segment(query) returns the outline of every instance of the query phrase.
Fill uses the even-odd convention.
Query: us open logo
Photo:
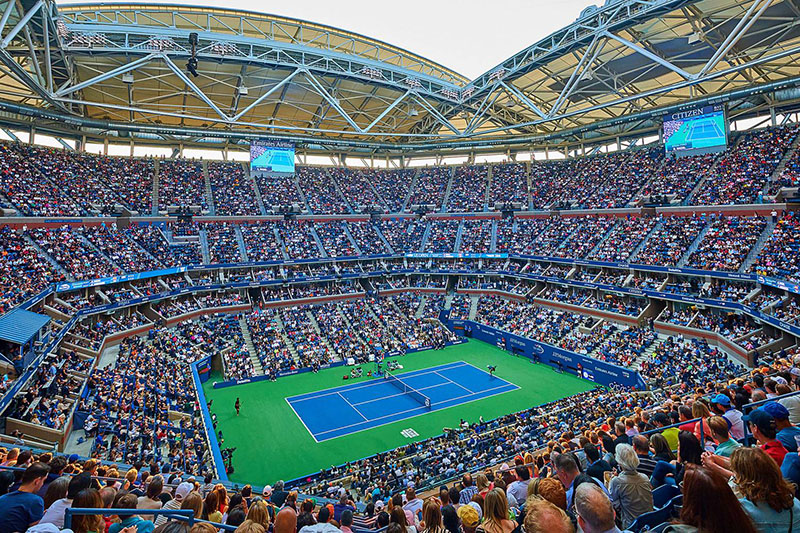
[[[409,428],[401,431],[401,435],[407,438],[413,438],[419,436],[419,435],[413,428]]]

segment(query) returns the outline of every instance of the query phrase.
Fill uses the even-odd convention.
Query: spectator
[[[790,413],[785,406],[777,402],[768,402],[761,407],[763,410],[772,415],[775,420],[777,432],[776,437],[788,452],[798,452],[797,439],[800,434],[800,429],[792,425],[789,420]]]
[[[163,478],[159,475],[149,478],[149,482],[146,490],[146,494],[138,498],[137,509],[147,509],[156,510],[162,508],[162,503],[160,499],[160,496],[163,489]]]
[[[295,533],[297,524],[297,514],[290,509],[283,509],[277,513],[275,520],[274,533]]]
[[[615,512],[611,500],[601,488],[592,483],[583,483],[576,489],[575,502],[575,510],[577,517],[577,521],[581,531],[585,533],[620,533],[615,523]]]
[[[596,445],[590,443],[586,443],[583,448],[587,461],[586,474],[604,483],[604,472],[613,470],[611,466],[606,460],[602,458]]]
[[[679,432],[677,460],[669,463],[661,460],[657,463],[651,478],[651,483],[655,489],[664,484],[679,485],[681,481],[687,465],[691,464],[700,465],[702,460],[702,456],[703,450],[696,436],[692,433],[688,431]]]
[[[794,496],[794,487],[783,478],[780,470],[764,451],[757,448],[742,448],[734,451],[730,459],[730,470],[734,473],[737,487],[743,497],[740,501],[744,509],[750,515],[758,531],[769,532],[787,531],[800,527],[800,503]]]
[[[683,500],[678,524],[668,526],[664,531],[672,533],[685,533],[689,531],[710,532],[731,531],[731,525],[736,524],[736,533],[754,533],[758,531],[726,482],[724,477],[701,466],[691,464],[687,466],[682,488]]]
[[[528,467],[520,465],[515,468],[514,473],[515,471],[516,480],[508,486],[506,490],[507,494],[513,496],[517,502],[522,502],[526,501],[528,485],[530,482],[530,471]]]
[[[569,518],[563,510],[550,502],[537,496],[532,496],[525,503],[525,507],[526,511],[524,521],[524,529],[525,533],[574,533],[575,529]]]
[[[177,510],[181,509],[184,499],[193,491],[193,484],[186,482],[182,482],[176,487],[174,497],[164,504],[162,508],[164,510]],[[166,523],[167,519],[166,515],[161,515],[156,518],[154,523],[156,527]]]
[[[423,508],[423,519],[424,529],[421,530],[421,533],[444,533],[445,528],[443,526],[441,509],[438,502],[433,499],[429,499],[425,504]]]
[[[80,514],[72,518],[71,528],[74,533],[104,533],[106,525],[103,515]],[[98,491],[93,488],[84,488],[74,497],[74,504],[76,508],[93,508],[100,509],[104,508],[103,501]]]
[[[461,521],[464,533],[474,533],[480,523],[481,516],[479,512],[480,507],[467,504],[465,504],[458,507],[457,514]]]
[[[70,479],[66,496],[63,498],[54,502],[47,510],[41,520],[42,523],[51,523],[59,529],[64,528],[65,510],[71,507],[74,499],[82,490],[89,488],[92,484],[92,479],[90,474],[84,472]]]
[[[40,521],[44,514],[43,499],[37,494],[46,480],[49,469],[47,465],[36,461],[23,472],[19,489],[0,496],[0,533],[12,533],[26,530]]]
[[[465,473],[462,477],[462,489],[461,489],[458,503],[462,504],[466,504],[470,502],[472,498],[477,492],[477,488],[473,486],[473,482],[471,474]]]
[[[556,473],[558,478],[561,482],[566,492],[567,506],[569,510],[573,505],[573,495],[574,490],[573,483],[575,479],[580,473],[577,462],[572,454],[567,453],[563,453],[556,456],[553,462]]]
[[[614,507],[619,510],[623,528],[628,528],[636,519],[640,515],[653,510],[652,488],[648,477],[637,471],[639,460],[632,446],[625,444],[621,444],[616,447],[615,456],[617,464],[621,470],[619,475],[611,479],[608,486]]]
[[[638,472],[645,475],[649,479],[654,470],[657,460],[652,457],[650,451],[650,443],[647,437],[643,435],[636,435],[633,439],[633,446],[639,461]]]
[[[731,405],[731,400],[729,396],[723,393],[715,395],[711,402],[712,409],[718,414],[722,415],[726,419],[730,425],[730,432],[734,439],[739,440],[744,439],[744,423],[742,413]]]
[[[484,501],[483,510],[483,521],[477,529],[478,532],[493,533],[510,533],[517,530],[520,526],[515,522],[509,519],[509,508],[505,493],[499,488],[495,488],[488,492]]]
[[[155,524],[149,520],[145,520],[136,515],[130,515],[128,516],[120,516],[121,522],[112,524],[109,529],[108,533],[120,533],[125,529],[131,527],[136,527],[136,533],[152,533]],[[120,495],[115,505],[115,508],[122,509],[137,509],[138,499],[135,494],[130,493]]]
[[[741,446],[738,442],[730,438],[728,426],[728,422],[721,416],[714,416],[709,419],[709,426],[711,431],[711,435],[716,445],[715,454],[724,457],[730,457],[731,453],[737,448]]]
[[[777,440],[777,426],[774,417],[762,408],[758,408],[751,412],[745,419],[748,422],[750,430],[760,446],[776,463],[780,468],[787,451],[781,442]]]

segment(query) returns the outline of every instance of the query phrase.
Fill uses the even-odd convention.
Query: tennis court
[[[290,397],[285,399],[317,443],[405,419],[518,389],[518,386],[463,361],[457,362],[395,375],[389,378],[376,378],[368,381]]]
[[[690,122],[689,131],[685,139],[690,142],[695,142],[700,140],[711,139],[724,138],[724,131],[723,133],[712,118],[711,118]]]

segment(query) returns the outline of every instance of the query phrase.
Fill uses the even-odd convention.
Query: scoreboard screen
[[[714,105],[674,113],[663,117],[663,137],[666,152],[689,152],[693,154],[716,151],[723,147],[727,146],[728,130],[724,106],[720,105]]]
[[[271,173],[295,173],[295,145],[291,142],[268,140],[261,140],[250,143],[250,166],[252,171],[257,171]]]

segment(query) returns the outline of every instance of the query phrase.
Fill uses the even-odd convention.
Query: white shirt
[[[65,516],[65,510],[71,507],[72,503],[72,500],[64,498],[56,500],[47,510],[39,523],[51,523],[60,529],[63,528]]]
[[[743,416],[741,412],[735,409],[729,409],[723,416],[731,425],[730,434],[734,439],[739,440],[744,438],[744,429]]]

